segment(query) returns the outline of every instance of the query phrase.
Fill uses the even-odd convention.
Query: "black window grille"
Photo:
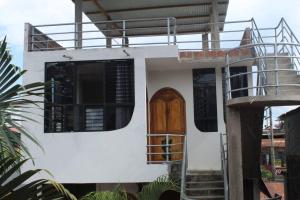
[[[193,83],[194,105],[194,118],[195,124],[198,129],[203,132],[213,132],[217,131],[218,127],[217,122],[217,113],[216,90],[216,80],[215,69],[211,68],[207,68],[203,69],[193,69]]]
[[[109,60],[106,61],[63,62],[46,63],[45,70],[45,79],[51,86],[46,89],[45,116],[45,132],[67,132],[90,131],[106,131],[119,129],[125,127],[129,122],[132,116],[134,107],[134,71],[133,60]]]

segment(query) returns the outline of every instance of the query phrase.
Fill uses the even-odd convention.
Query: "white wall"
[[[48,169],[53,174],[55,179],[62,183],[109,183],[122,182],[126,183],[135,182],[145,182],[152,181],[159,176],[167,173],[167,165],[147,165],[146,148],[146,74],[145,58],[173,57],[177,58],[178,54],[178,49],[174,46],[164,47],[128,48],[125,50],[131,55],[128,58],[121,48],[115,49],[101,49],[37,52],[24,52],[24,66],[28,71],[24,78],[24,85],[36,81],[44,82],[44,76],[45,62],[70,61],[62,55],[72,56],[71,61],[118,59],[134,58],[135,68],[135,107],[132,119],[128,126],[120,130],[103,132],[94,132],[50,133],[44,134],[43,115],[43,110],[37,111],[40,116],[34,116],[39,123],[23,123],[29,132],[35,136],[44,148],[46,152],[43,152],[35,145],[24,139],[24,142],[28,144],[31,153],[35,160],[35,167]],[[31,168],[33,164],[29,164],[22,169],[23,170]]]
[[[163,70],[169,67],[163,65],[171,65],[167,62],[160,62],[160,70],[147,70],[147,83],[149,102],[154,93],[165,87],[170,87],[176,89],[184,97],[186,104],[186,115],[188,146],[188,168],[191,170],[221,170],[220,149],[220,136],[219,132],[225,132],[225,126],[223,117],[222,82],[221,68],[216,68],[217,80],[217,98],[218,120],[218,132],[214,132],[206,133],[202,132],[196,128],[194,121],[193,91],[193,84],[192,69],[188,63],[181,63],[183,69],[169,70]],[[159,69],[154,66],[150,66],[152,68]]]

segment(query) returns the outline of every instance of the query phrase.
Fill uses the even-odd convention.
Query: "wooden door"
[[[148,144],[152,145],[147,151],[151,153],[148,157],[148,161],[156,161],[177,160],[181,160],[183,156],[182,151],[183,153],[183,147],[184,137],[182,137],[185,133],[186,128],[185,107],[185,102],[183,98],[176,90],[169,88],[165,88],[158,91],[152,98],[150,102],[150,134],[155,134],[155,136],[149,136]],[[171,145],[167,150],[166,147],[160,146],[167,143],[167,138]],[[166,137],[165,134],[170,134],[177,135],[179,136],[172,136]],[[165,154],[169,152],[172,154]]]

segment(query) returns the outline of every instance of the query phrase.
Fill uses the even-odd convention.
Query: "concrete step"
[[[220,180],[216,181],[196,181],[196,182],[194,181],[186,182],[186,187],[189,188],[201,188],[210,187],[208,188],[215,187],[224,187],[224,182],[223,180]]]
[[[300,95],[300,87],[292,86],[283,86],[279,88],[279,95]],[[266,87],[267,95],[276,95],[276,88],[272,87],[274,88],[269,87],[271,88],[267,88]]]
[[[198,200],[223,200],[226,198],[222,195],[218,195],[220,196],[191,196],[193,197],[188,196],[189,199]]]
[[[208,181],[218,181],[223,180],[223,175],[217,175],[219,174],[212,175],[206,174],[208,175],[187,175],[186,177],[186,181],[189,182],[193,182]]]
[[[186,195],[191,196],[223,196],[224,194],[224,186],[222,189],[222,187],[220,188],[186,188]]]
[[[191,199],[213,200],[217,200],[224,199],[224,184],[222,171],[188,171],[186,177],[186,185],[185,192],[187,196]]]
[[[293,74],[294,75],[282,75],[278,76],[278,80],[279,84],[300,84],[300,79],[297,75]],[[268,76],[267,79],[267,83],[270,84],[276,84],[276,77],[272,76]]]
[[[188,170],[187,173],[187,175],[222,175],[223,173],[222,171],[218,170]]]

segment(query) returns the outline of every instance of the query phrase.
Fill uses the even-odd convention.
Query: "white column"
[[[221,24],[218,24],[219,20],[217,19],[219,18],[218,5],[217,0],[213,0],[212,3],[212,8],[210,16],[211,28],[211,41],[212,39],[211,46],[212,50],[216,50],[220,48],[220,43],[219,26]]]
[[[79,48],[78,49],[82,48],[82,0],[74,0],[75,8],[75,48]]]
[[[33,50],[32,46],[33,46],[31,42],[32,42],[32,36],[31,38],[32,30],[33,28],[31,24],[27,23],[25,23],[24,36],[24,52],[27,52]]]

